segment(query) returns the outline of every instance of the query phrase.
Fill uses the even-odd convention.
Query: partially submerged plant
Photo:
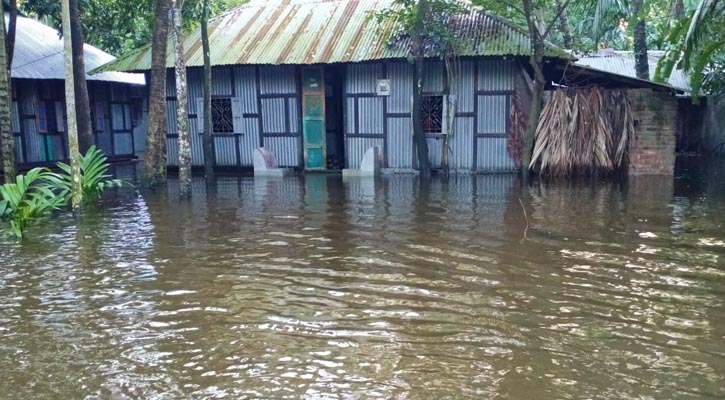
[[[102,151],[91,145],[85,155],[80,155],[81,177],[81,183],[82,197],[84,202],[98,199],[106,189],[114,187],[121,187],[125,181],[118,179],[107,179],[111,177],[108,173],[109,165],[105,156]],[[71,166],[65,163],[60,162],[56,165],[62,170],[62,174],[57,174],[49,179],[55,188],[64,192],[68,197],[70,194],[72,180],[71,175]]]
[[[17,175],[15,183],[10,183],[0,186],[0,219],[9,221],[9,232],[16,237],[22,237],[27,226],[35,220],[48,214],[54,210],[66,207],[69,203],[71,196],[71,167],[64,163],[57,163],[62,173],[54,173],[46,168],[36,168],[29,171],[24,175]],[[118,179],[109,179],[107,159],[100,150],[93,146],[80,158],[81,170],[81,189],[84,202],[98,199],[105,190],[109,188],[122,186],[125,181]]]
[[[26,175],[17,175],[15,183],[6,183],[0,187],[0,218],[9,220],[9,232],[16,237],[22,237],[26,228],[31,222],[48,214],[52,211],[66,205],[67,194],[63,192],[54,192],[51,188],[50,181],[54,178],[54,174],[45,168],[37,168],[30,170]]]

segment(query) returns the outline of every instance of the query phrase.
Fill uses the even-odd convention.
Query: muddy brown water
[[[311,175],[280,180],[228,176],[207,190],[202,180],[195,180],[193,200],[178,201],[174,183],[156,193],[117,192],[105,198],[102,210],[88,210],[80,223],[64,215],[31,229],[23,243],[3,239],[0,244],[0,398],[37,399],[63,398],[174,399],[178,398],[283,399],[485,399],[720,399],[725,398],[725,185],[721,167],[703,171],[680,171],[676,178],[641,178],[622,183],[533,184],[524,189],[515,176],[461,176],[421,186],[413,176],[344,181],[338,176]]]

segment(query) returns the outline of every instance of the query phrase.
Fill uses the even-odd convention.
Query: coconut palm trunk
[[[203,119],[204,123],[203,130],[203,145],[205,176],[208,183],[213,182],[214,178],[213,129],[213,125],[211,107],[212,74],[210,55],[210,48],[208,30],[209,6],[209,0],[204,0],[201,21],[201,35],[204,66],[204,82],[203,105]]]
[[[146,155],[144,163],[143,178],[146,184],[152,187],[166,182],[166,176],[166,64],[168,33],[168,14],[171,4],[171,0],[156,0],[156,4],[152,45],[152,62],[150,76],[148,129],[147,138]]]
[[[527,22],[530,39],[531,52],[529,63],[534,73],[534,77],[532,97],[528,118],[527,126],[523,137],[522,160],[521,170],[524,177],[528,177],[536,130],[543,107],[543,98],[545,86],[545,78],[543,72],[544,40],[536,23],[534,15],[534,5],[532,0],[523,0],[523,8]]]
[[[9,59],[6,47],[5,18],[0,19],[0,122],[0,158],[2,158],[2,166],[4,174],[5,182],[11,182],[15,180],[16,171],[15,160],[14,136],[12,131],[11,116],[11,110],[10,106],[12,103],[11,84]]]
[[[425,53],[423,39],[425,23],[427,19],[428,0],[418,0],[418,4],[411,41],[413,55],[415,59],[413,76],[414,86],[412,106],[412,120],[414,144],[417,151],[418,161],[418,168],[421,178],[429,178],[431,174],[431,168],[428,147],[421,114],[422,110],[423,82],[424,76],[424,57]]]
[[[90,114],[90,102],[89,98],[84,59],[84,43],[79,8],[79,0],[70,0],[71,24],[70,30],[71,34],[73,50],[73,70],[75,86],[76,112],[78,131],[79,148],[81,153],[85,153],[95,142],[92,130]]]
[[[642,10],[643,0],[633,0],[631,6],[631,11],[637,22],[634,28],[634,45],[635,67],[636,75],[639,79],[650,80],[649,71],[648,54],[646,39],[646,25],[645,18],[639,15]]]
[[[567,11],[566,6],[567,5],[564,0],[556,0],[557,9],[561,10],[559,23],[562,31],[564,48],[568,49],[572,49],[573,45],[573,40]]]
[[[183,0],[173,0],[173,35],[175,50],[175,70],[177,105],[177,117],[178,151],[180,197],[185,198],[191,196],[191,149],[187,105],[188,107],[188,100],[185,58],[182,31],[181,11],[183,4]]]
[[[62,20],[64,49],[65,71],[65,90],[67,113],[68,136],[71,172],[71,202],[74,212],[79,211],[82,201],[80,158],[76,113],[75,88],[73,65],[72,36],[70,0],[62,0]]]

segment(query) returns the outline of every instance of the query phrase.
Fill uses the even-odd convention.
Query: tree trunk
[[[213,182],[214,177],[213,131],[213,123],[211,109],[212,71],[210,57],[210,48],[208,32],[209,4],[209,0],[204,0],[201,23],[201,34],[203,55],[204,67],[204,82],[203,105],[204,126],[203,127],[203,138],[204,167],[207,183]]]
[[[17,17],[18,15],[17,0],[10,0],[9,16],[9,20],[7,30],[7,36],[6,40],[7,50],[7,68],[10,72],[11,68],[14,55],[15,42],[17,27]]]
[[[631,11],[637,22],[634,28],[634,50],[636,75],[639,79],[650,80],[646,38],[646,23],[644,18],[639,16],[643,4],[643,0],[633,0]]]
[[[427,12],[427,0],[419,0],[416,16],[415,26],[412,33],[412,50],[415,58],[414,73],[413,77],[414,85],[412,111],[413,139],[417,151],[418,161],[418,169],[421,177],[425,179],[430,177],[431,171],[428,148],[426,137],[424,130],[421,112],[422,106],[423,81],[424,71],[424,54],[423,33]]]
[[[444,173],[448,175],[450,171],[449,160],[451,141],[454,133],[455,121],[455,116],[457,109],[458,93],[456,80],[459,74],[458,61],[457,56],[450,56],[444,57],[445,79],[444,88],[444,92],[447,96],[446,103],[447,101],[446,113],[443,117],[446,128],[446,134],[444,138],[444,142],[442,148],[441,163],[441,167]]]
[[[78,139],[80,152],[84,154],[95,142],[92,130],[90,114],[90,104],[86,76],[84,61],[83,39],[82,28],[79,10],[79,0],[69,0],[70,4],[71,19],[70,32],[71,32],[73,57],[73,71],[75,86],[76,113],[78,132]]]
[[[71,174],[71,202],[74,213],[79,211],[82,202],[81,179],[80,158],[76,115],[75,92],[73,64],[72,36],[71,23],[71,13],[69,0],[62,0],[62,18],[64,49],[65,71],[65,94],[66,98],[68,134]]]
[[[7,183],[15,181],[16,170],[15,163],[15,139],[12,131],[11,116],[11,108],[12,100],[10,71],[6,49],[5,20],[3,17],[0,23],[0,63],[0,144],[1,148],[0,153],[5,182]]]
[[[180,198],[186,198],[191,196],[191,148],[187,107],[188,107],[186,68],[182,30],[181,9],[183,4],[183,0],[173,0],[173,36],[175,48],[175,71],[177,103],[177,119],[179,176]]]
[[[152,187],[166,182],[166,176],[166,63],[168,36],[168,13],[170,9],[170,0],[156,0],[155,18],[152,42],[152,62],[150,76],[148,128],[146,152],[146,158],[144,163],[143,178],[146,184]]]
[[[543,107],[543,97],[545,86],[545,78],[543,74],[543,60],[544,44],[538,28],[534,19],[532,0],[523,0],[524,10],[529,30],[531,53],[529,61],[534,73],[534,80],[531,107],[529,112],[527,126],[523,137],[522,158],[522,175],[528,178],[536,130]]]
[[[556,0],[557,10],[561,10],[560,17],[560,24],[563,36],[564,48],[567,49],[572,49],[573,45],[573,39],[571,34],[571,30],[565,3],[564,0]]]

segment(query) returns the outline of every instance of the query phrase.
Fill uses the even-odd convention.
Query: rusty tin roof
[[[403,40],[394,45],[389,45],[389,38],[394,26],[394,20],[380,25],[373,17],[374,13],[394,6],[394,0],[254,0],[210,20],[209,27],[211,65],[264,64],[310,64],[356,62],[385,59],[407,58],[409,44]],[[455,18],[456,33],[464,43],[459,53],[463,56],[484,56],[527,55],[531,52],[527,32],[510,23],[481,9],[466,5],[468,12]],[[151,57],[150,46],[144,46],[95,71],[142,71],[150,69]],[[203,59],[199,27],[185,38],[187,66],[203,66]],[[546,56],[567,59],[573,58],[567,52],[547,43]],[[173,46],[168,46],[167,67],[173,67]]]

